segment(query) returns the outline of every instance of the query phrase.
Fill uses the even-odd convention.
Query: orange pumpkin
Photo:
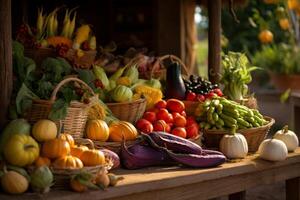
[[[75,146],[75,142],[73,137],[72,136],[72,135],[65,133],[61,133],[59,136],[59,138],[68,142],[70,146],[71,147]]]
[[[107,141],[107,140],[109,136],[109,130],[108,126],[106,122],[102,120],[89,120],[87,124],[86,130],[86,134],[87,138],[94,140],[102,141],[103,142]]]
[[[56,159],[53,163],[53,168],[60,169],[78,169],[83,168],[83,164],[81,160],[75,156],[67,155],[68,156],[61,157]]]
[[[261,42],[266,44],[267,43],[271,43],[273,40],[273,35],[271,31],[267,30],[264,30],[260,32],[258,38],[259,36],[259,39]]]
[[[104,153],[99,150],[94,149],[90,150],[87,150],[82,153],[81,158],[82,161],[85,166],[92,166],[101,165],[105,164],[105,158]]]
[[[70,153],[71,155],[76,157],[80,159],[81,159],[81,156],[84,151],[88,150],[90,149],[86,146],[73,146],[75,147],[71,147],[71,151]]]
[[[35,164],[35,166],[37,167],[46,166],[44,165],[49,166],[50,166],[51,162],[52,161],[48,158],[46,157],[42,157],[40,156],[36,159]]]
[[[133,125],[128,122],[124,121],[117,121],[119,122],[114,122],[110,125],[109,130],[109,140],[115,142],[120,142],[124,139],[125,140],[134,140],[137,138],[138,134],[137,130]]]
[[[42,155],[51,159],[55,159],[56,158],[65,156],[69,154],[70,152],[70,146],[68,142],[64,140],[59,138],[55,138],[55,139],[47,141],[42,145]]]

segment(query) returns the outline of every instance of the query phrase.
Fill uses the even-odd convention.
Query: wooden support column
[[[11,0],[0,0],[0,85],[1,89],[0,98],[0,104],[1,108],[0,117],[0,127],[3,127],[6,122],[7,117],[7,113],[10,101],[12,90],[12,48],[11,17]]]
[[[220,0],[215,0],[211,1],[208,1],[208,5],[209,27],[209,34],[208,32],[209,37],[208,38],[209,42],[208,63],[208,75],[210,80],[214,83],[218,82],[218,73],[220,72],[221,58],[221,11],[222,1]]]

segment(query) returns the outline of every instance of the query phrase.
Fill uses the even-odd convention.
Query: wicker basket
[[[88,172],[92,174],[92,175],[96,175],[98,171],[99,171],[104,168],[106,168],[106,166],[100,165],[98,166],[84,167],[80,169],[57,169],[51,168],[54,178],[54,184],[52,188],[60,190],[70,189],[70,179],[72,176],[77,174],[81,172]]]
[[[112,112],[114,116],[121,120],[126,121],[133,123],[134,123],[139,119],[141,118],[146,109],[146,103],[147,105],[146,99],[142,98],[131,102],[115,103],[105,103]]]
[[[72,78],[67,78],[60,82],[55,88],[52,93],[50,100],[34,100],[31,107],[25,115],[25,117],[32,125],[36,122],[41,119],[47,119],[53,105],[56,99],[56,96],[61,87],[70,82],[76,82],[85,87],[94,97],[92,98],[97,98],[97,97],[91,88],[84,82],[77,78],[70,77]],[[67,115],[65,119],[61,120],[64,126],[64,132],[71,134],[75,138],[82,138],[84,133],[86,121],[87,121],[87,109],[91,104],[86,104],[76,101],[72,101],[69,106],[67,110]],[[55,122],[58,124],[60,122]]]
[[[31,58],[36,62],[37,66],[40,66],[42,64],[43,60],[47,58],[48,57],[56,57],[56,52],[51,48],[41,48],[37,49],[25,49],[24,51],[24,55],[27,57]]]
[[[249,152],[255,152],[259,149],[258,148],[261,143],[266,137],[268,132],[271,127],[275,122],[276,121],[272,118],[268,117],[263,117],[269,122],[266,125],[259,127],[247,129],[243,129],[236,131],[239,133],[243,134],[247,140]],[[209,148],[219,148],[219,144],[221,139],[224,135],[229,133],[229,132],[217,130],[203,130],[204,142],[205,146]]]

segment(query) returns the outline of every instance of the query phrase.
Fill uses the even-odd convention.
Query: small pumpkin
[[[36,167],[46,166],[50,166],[51,162],[51,160],[49,158],[45,157],[43,157],[39,156],[36,160],[34,164],[35,164]]]
[[[91,150],[87,150],[82,153],[81,158],[82,161],[85,166],[91,166],[104,165],[105,163],[105,158],[104,153],[99,150],[93,149]]]
[[[282,130],[277,131],[274,136],[274,139],[277,139],[283,141],[287,147],[288,151],[294,151],[299,145],[299,141],[297,136],[293,131],[289,130],[288,131],[288,126],[284,126]]]
[[[78,169],[83,168],[83,164],[81,160],[75,156],[67,155],[68,156],[61,157],[56,159],[53,163],[53,168],[60,169]]]
[[[69,134],[65,133],[61,133],[58,138],[59,138],[68,142],[70,146],[70,147],[74,147],[75,146],[75,142],[73,136]]]
[[[3,176],[1,177],[1,181],[2,189],[6,192],[10,194],[19,194],[23,193],[28,189],[29,183],[27,179],[22,175],[14,171],[7,171],[9,172],[5,172]]]
[[[42,155],[51,159],[55,159],[56,158],[65,156],[69,154],[70,152],[70,146],[68,142],[64,140],[59,138],[55,138],[55,139],[44,142],[42,146]]]
[[[234,133],[236,134],[226,135],[224,135],[221,140],[220,143],[220,151],[228,158],[234,159],[237,158],[243,158],[247,155],[248,151],[248,146],[247,142],[245,138],[242,134],[238,133]]]
[[[109,140],[115,142],[120,142],[124,139],[125,140],[134,140],[137,138],[138,134],[137,130],[131,123],[124,121],[120,121],[111,123],[109,129]]]
[[[86,131],[87,138],[94,140],[101,141],[103,142],[108,141],[107,140],[109,136],[109,130],[108,126],[106,122],[102,120],[89,120],[87,124]]]
[[[42,142],[54,139],[56,137],[57,133],[57,128],[56,124],[52,121],[51,120],[43,119],[44,120],[40,120],[34,124],[32,130],[32,134],[35,139],[40,142]]]
[[[288,154],[288,151],[286,146],[285,143],[280,140],[276,139],[265,139],[260,145],[258,150],[259,156],[260,158],[271,161],[280,161],[285,160]]]
[[[75,147],[71,147],[71,151],[70,153],[71,155],[76,157],[80,159],[81,159],[81,156],[84,151],[88,150],[90,149],[86,146],[73,146]]]
[[[32,164],[37,158],[39,156],[39,152],[40,152],[38,143],[30,136],[17,134],[18,135],[14,135],[9,139],[4,148],[4,156],[6,160],[10,164],[22,167]]]

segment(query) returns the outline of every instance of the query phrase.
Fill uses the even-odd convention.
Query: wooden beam
[[[246,191],[243,191],[235,193],[229,195],[228,199],[231,200],[245,200],[246,198]]]
[[[6,122],[7,117],[7,113],[10,101],[12,90],[12,41],[11,36],[12,38],[11,27],[11,0],[0,0],[0,84],[1,88],[0,103],[1,107],[0,118],[0,127],[3,127]]]
[[[287,180],[286,181],[286,199],[289,200],[300,200],[300,177],[296,177],[298,178],[294,178]]]
[[[212,1],[208,1],[208,5],[209,27],[209,37],[208,35],[209,42],[208,63],[208,75],[210,80],[214,83],[218,82],[218,73],[220,72],[221,58],[221,11],[222,1],[220,0],[216,0]]]

